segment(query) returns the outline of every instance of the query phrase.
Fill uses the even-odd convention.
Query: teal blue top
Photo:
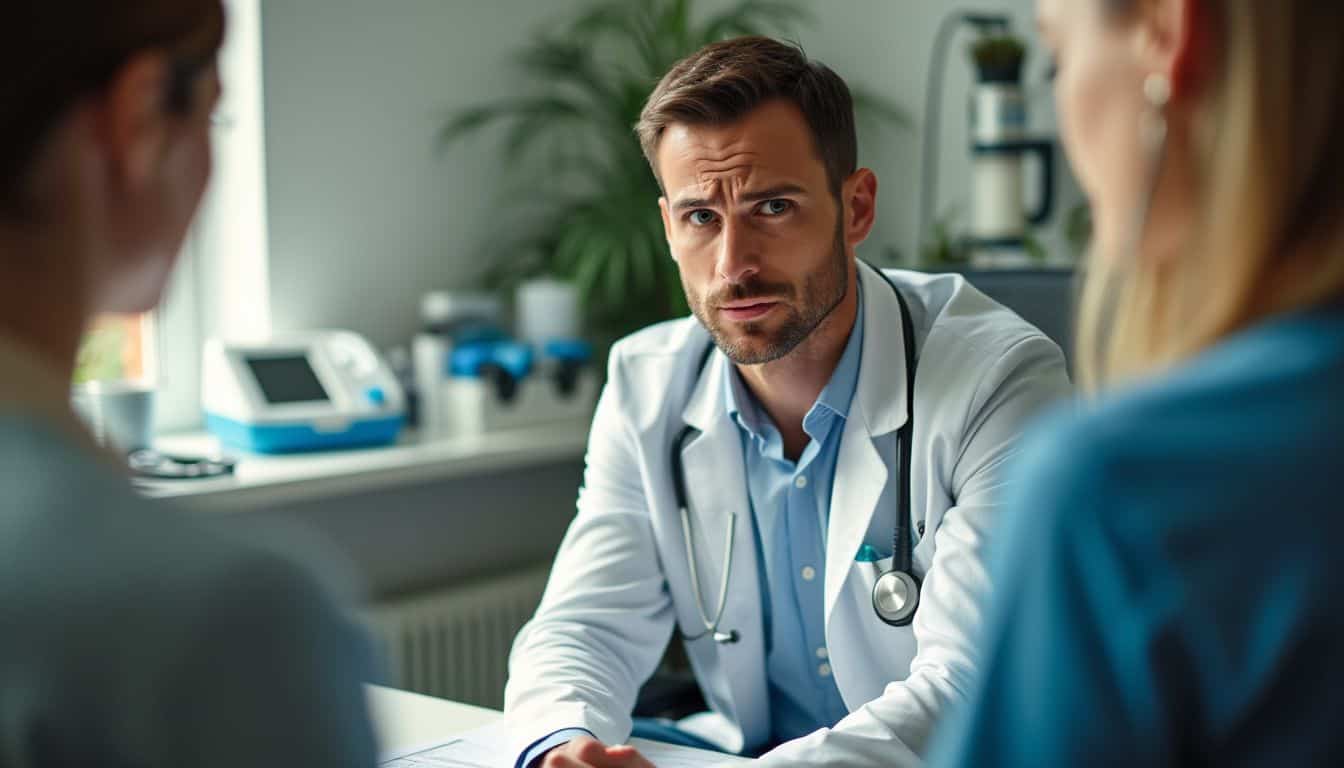
[[[939,735],[930,763],[937,766],[1144,765],[1339,765],[1344,752],[1344,545],[1344,306],[1274,320],[1230,339],[1160,381],[1109,398],[1087,414],[1056,416],[1027,440],[1005,516],[1007,528],[994,565],[996,599],[983,648],[981,675],[967,706]]]
[[[368,715],[363,683],[379,681],[374,650],[337,598],[339,584],[289,559],[302,552],[308,565],[327,561],[305,539],[259,525],[222,527],[200,517],[135,496],[125,479],[94,458],[58,428],[0,406],[0,767],[86,766],[226,768],[316,766],[372,768],[376,761],[375,735]]]

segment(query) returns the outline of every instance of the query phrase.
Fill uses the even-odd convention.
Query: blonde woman
[[[376,752],[361,683],[374,674],[370,648],[311,575],[265,548],[213,532],[184,512],[156,507],[135,495],[113,461],[101,456],[69,410],[69,391],[80,335],[97,312],[145,312],[157,304],[210,173],[210,115],[221,90],[214,64],[225,26],[220,0],[16,0],[0,10],[0,767],[17,768],[56,766],[212,766],[373,766]]]
[[[982,651],[982,672],[967,709],[940,737],[935,765],[1338,765],[1344,762],[1344,602],[1344,189],[1344,4],[1333,0],[1038,0],[1042,35],[1058,57],[1057,95],[1063,139],[1094,208],[1097,230],[1080,331],[1084,381],[1098,395],[1079,415],[1060,418],[1041,429],[1022,451],[1006,537],[997,557],[997,604]]]

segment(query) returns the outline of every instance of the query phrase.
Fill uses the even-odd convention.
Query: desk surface
[[[486,726],[502,717],[500,712],[379,686],[368,686],[368,701],[382,753],[401,753],[445,742],[468,731]],[[752,764],[753,760],[652,742],[637,738],[630,741],[652,762],[659,765],[695,766],[710,765],[720,767]]]
[[[383,750],[390,751],[420,747],[486,725],[502,716],[494,710],[447,701],[414,693],[378,686],[368,686],[368,698],[371,715]]]
[[[164,437],[155,441],[155,447],[169,453],[191,456],[233,455],[239,459],[234,475],[219,478],[136,482],[141,492],[149,496],[183,498],[194,508],[212,511],[236,511],[377,490],[394,486],[441,480],[454,477],[520,469],[537,464],[581,458],[587,442],[588,424],[576,422],[453,438],[431,438],[409,433],[393,446],[286,455],[264,456],[224,450],[215,437],[202,433]]]

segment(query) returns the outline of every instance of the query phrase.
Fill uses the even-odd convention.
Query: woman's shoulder
[[[1037,532],[1053,531],[1061,537],[1103,538],[1114,545],[1165,553],[1198,551],[1188,544],[1230,526],[1249,531],[1263,530],[1271,516],[1281,524],[1290,524],[1292,515],[1310,516],[1335,493],[1330,465],[1344,449],[1344,410],[1337,407],[1338,392],[1344,391],[1344,317],[1337,315],[1328,322],[1315,315],[1302,315],[1244,332],[1161,376],[1111,392],[1090,403],[1060,409],[1040,421],[1023,440],[1012,487],[1014,509],[1029,511]]]
[[[1061,454],[1055,460],[1089,465],[1112,461],[1142,462],[1146,457],[1168,464],[1186,454],[1198,454],[1200,445],[1216,442],[1225,457],[1244,442],[1247,449],[1262,452],[1268,438],[1289,442],[1310,442],[1337,432],[1310,428],[1344,415],[1334,404],[1344,387],[1344,310],[1302,313],[1267,322],[1235,335],[1163,373],[1117,389],[1090,403],[1058,411],[1043,421],[1029,440],[1039,452],[1054,444]]]

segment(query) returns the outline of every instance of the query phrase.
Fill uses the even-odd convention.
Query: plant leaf
[[[462,110],[453,115],[440,130],[438,139],[440,146],[450,145],[497,122],[527,118],[543,118],[550,121],[560,122],[586,119],[584,112],[579,105],[565,99],[556,97],[539,97],[477,106]]]
[[[907,131],[913,127],[913,120],[906,110],[889,100],[868,89],[858,86],[851,86],[851,92],[856,116],[864,119],[878,122]]]
[[[801,5],[785,0],[743,0],[734,7],[710,18],[705,24],[699,37],[702,45],[731,37],[752,34],[761,34],[769,32],[786,32],[812,21],[813,15]]]

